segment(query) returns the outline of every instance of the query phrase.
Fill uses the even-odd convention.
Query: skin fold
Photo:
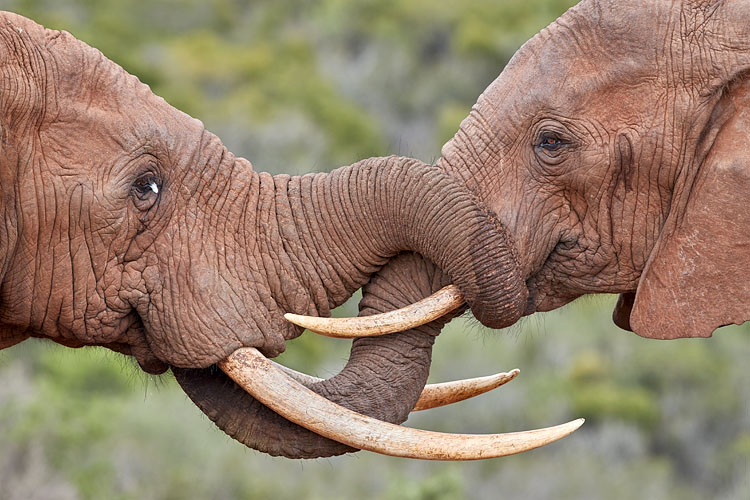
[[[200,122],[176,110],[117,65],[67,33],[48,30],[23,17],[3,12],[0,16],[0,332],[0,347],[7,347],[30,337],[43,337],[70,347],[99,345],[135,357],[146,372],[159,374],[172,367],[185,390],[223,429],[249,445],[291,457],[328,455],[348,450],[326,440],[275,433],[293,426],[266,412],[255,415],[250,396],[243,397],[249,411],[239,413],[229,400],[202,397],[199,387],[215,379],[213,365],[240,347],[253,347],[272,358],[302,331],[282,318],[285,312],[326,316],[361,287],[395,255],[415,251],[436,264],[418,267],[458,286],[476,317],[491,328],[513,324],[523,312],[525,293],[517,271],[518,259],[504,229],[467,189],[439,169],[405,157],[371,158],[329,173],[294,177],[255,172],[247,160],[234,157]],[[396,422],[404,420],[425,382],[432,341],[440,326],[426,326],[416,332],[356,344],[349,364],[341,374],[315,388],[338,403]],[[382,300],[385,283],[376,279],[363,300],[363,313],[378,311],[434,291],[430,277],[406,283],[403,294]],[[386,352],[399,352],[399,371],[383,357]],[[397,284],[409,273],[394,272],[391,279]],[[223,388],[217,393],[231,395],[236,388]]]

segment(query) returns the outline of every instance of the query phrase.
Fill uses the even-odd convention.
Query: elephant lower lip
[[[523,316],[528,316],[534,314],[537,310],[537,306],[535,302],[536,300],[536,295],[532,289],[527,286],[527,290],[529,290],[527,300],[526,307],[524,311]]]

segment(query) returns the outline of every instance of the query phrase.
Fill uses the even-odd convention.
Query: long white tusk
[[[300,315],[289,313],[283,315],[289,322],[325,336],[341,338],[353,338],[383,335],[407,330],[434,320],[460,307],[464,302],[462,295],[455,285],[448,285],[432,295],[417,302],[396,310],[374,315],[351,318],[328,318]]]
[[[555,427],[507,434],[474,435],[464,434],[447,434],[409,428],[380,421],[344,408],[320,396],[287,376],[254,348],[240,348],[218,364],[220,368],[251,395],[281,416],[318,434],[355,448],[400,457],[439,460],[470,460],[499,457],[527,451],[555,441],[570,434],[581,426],[585,420],[579,419]]]
[[[517,368],[508,372],[497,373],[493,375],[436,384],[429,384],[425,386],[415,406],[411,411],[418,411],[430,409],[462,401],[488,392],[512,380],[521,372]],[[321,383],[324,379],[305,374],[271,361],[276,368],[281,370],[296,381],[305,384]]]

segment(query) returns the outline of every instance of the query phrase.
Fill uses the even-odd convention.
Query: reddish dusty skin
[[[255,346],[268,356],[283,350],[284,341],[300,332],[282,319],[283,312],[325,315],[398,251],[419,250],[447,271],[479,319],[492,327],[512,323],[520,314],[552,309],[586,293],[621,292],[616,322],[648,337],[708,336],[719,325],[750,319],[750,282],[745,275],[750,230],[742,203],[749,185],[744,136],[750,68],[750,4],[749,0],[684,2],[585,0],[527,43],[481,97],[434,168],[397,158],[369,160],[333,175],[293,178],[257,174],[245,160],[234,158],[201,124],[174,110],[114,64],[66,34],[48,31],[21,17],[5,13],[0,20],[0,79],[6,83],[0,98],[2,221],[0,228],[0,347],[14,344],[29,336],[47,337],[68,346],[101,345],[135,356],[146,371],[161,372],[168,366],[205,367],[243,346]],[[213,416],[228,428],[244,420],[223,419],[220,401]],[[417,214],[405,209],[404,200],[427,211]],[[370,230],[380,220],[393,233]]]
[[[750,105],[750,0],[723,2],[711,0],[673,2],[584,0],[525,44],[481,96],[455,136],[443,148],[438,167],[463,181],[507,228],[519,254],[521,274],[530,291],[525,314],[553,309],[587,293],[622,293],[613,316],[615,323],[648,338],[707,337],[719,326],[750,320],[750,281],[746,266],[750,253],[750,220],[743,205],[750,187],[750,167],[745,149]]]
[[[586,293],[621,293],[613,317],[617,325],[649,338],[708,337],[718,326],[750,320],[750,218],[745,205],[750,187],[750,163],[745,147],[750,113],[750,0],[684,2],[584,0],[523,46],[500,75],[483,93],[453,139],[445,145],[437,165],[447,173],[462,180],[507,228],[519,254],[521,274],[530,292],[525,314],[554,309]]]

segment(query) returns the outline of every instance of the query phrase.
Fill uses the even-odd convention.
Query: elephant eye
[[[156,202],[159,198],[159,194],[161,190],[161,183],[158,177],[153,173],[148,173],[138,178],[133,184],[132,189],[133,200],[136,207],[140,210],[145,211],[150,209]]]
[[[540,142],[538,146],[546,151],[557,151],[564,144],[563,140],[559,138],[556,134],[548,132],[542,134]]]
[[[534,147],[536,155],[541,162],[548,165],[558,165],[568,156],[564,154],[572,143],[566,136],[555,130],[546,129],[539,133],[535,142]]]

